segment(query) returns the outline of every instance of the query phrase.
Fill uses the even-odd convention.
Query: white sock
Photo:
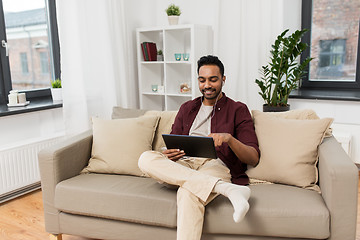
[[[227,197],[228,197],[233,206],[234,210],[233,218],[236,223],[240,222],[244,217],[249,209],[248,199],[249,199],[251,192],[250,188],[243,186],[230,183],[221,180],[216,183],[216,184],[213,190],[213,192],[218,193]]]

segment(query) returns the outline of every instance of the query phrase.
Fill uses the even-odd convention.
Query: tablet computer
[[[196,136],[182,135],[166,134],[162,134],[164,141],[166,145],[167,149],[179,149],[185,151],[185,156],[198,157],[217,159],[217,155],[214,143],[213,138],[209,137]]]

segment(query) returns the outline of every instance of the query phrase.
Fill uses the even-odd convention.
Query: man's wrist
[[[237,139],[235,138],[230,134],[229,133],[230,136],[227,142],[229,146],[235,143]]]

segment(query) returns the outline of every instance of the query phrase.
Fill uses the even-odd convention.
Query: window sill
[[[360,101],[360,90],[342,90],[324,89],[318,90],[320,89],[300,89],[296,90],[293,90],[290,95],[289,98],[296,99],[309,99],[328,100],[351,101]]]
[[[47,97],[43,97],[29,98],[30,104],[26,106],[22,107],[8,107],[7,104],[0,104],[0,117],[13,115],[26,113],[45,110],[49,109],[60,108],[62,107],[62,101],[57,102],[53,102],[51,96],[45,96]]]

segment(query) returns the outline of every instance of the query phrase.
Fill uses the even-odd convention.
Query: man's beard
[[[218,97],[221,92],[221,89],[217,92],[215,88],[206,88],[208,89],[204,89],[201,91],[203,95],[203,97],[210,100],[210,99],[214,99]],[[208,96],[207,96],[205,92],[207,91],[211,91],[215,93],[214,95]]]

